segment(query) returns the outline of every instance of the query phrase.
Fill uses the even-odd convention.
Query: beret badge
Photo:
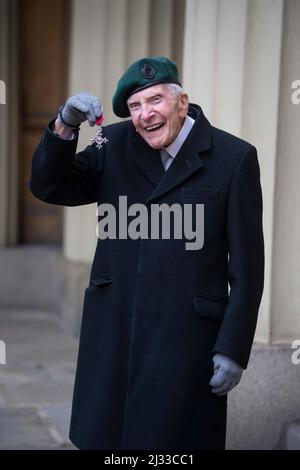
[[[145,63],[144,63],[141,68],[141,72],[144,78],[148,79],[152,79],[155,75],[155,71],[154,67],[149,64]]]

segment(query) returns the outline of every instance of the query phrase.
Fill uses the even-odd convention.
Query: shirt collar
[[[168,147],[164,147],[164,151],[165,149],[171,157],[175,158],[177,154],[182,146],[192,128],[195,121],[194,119],[187,115],[184,122],[182,127],[181,130],[176,138]]]

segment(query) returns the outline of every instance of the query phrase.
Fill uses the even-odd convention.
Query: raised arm
[[[102,114],[102,106],[97,97],[87,92],[83,92],[69,98],[64,106],[59,110],[59,114],[56,120],[51,122],[40,142],[33,156],[30,183],[30,189],[35,196],[48,203],[70,206],[89,204],[97,201],[97,195],[104,162],[104,147],[100,150],[93,145],[89,146],[83,151],[76,154],[79,129],[80,124],[87,120],[90,126],[95,125],[96,118]]]

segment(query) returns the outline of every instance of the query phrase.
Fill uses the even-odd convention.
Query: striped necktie
[[[173,160],[173,157],[164,149],[160,149],[160,152],[161,158],[165,171],[167,171],[167,170],[171,164]]]

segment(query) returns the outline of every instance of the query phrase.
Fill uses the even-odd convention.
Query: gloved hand
[[[64,106],[60,110],[59,115],[62,122],[65,125],[72,128],[78,128],[81,123],[88,120],[90,127],[95,126],[96,118],[102,116],[103,110],[101,103],[97,97],[89,92],[81,92],[68,98]]]
[[[214,373],[211,379],[209,384],[213,387],[211,392],[219,396],[227,394],[230,391],[238,384],[241,378],[243,372],[243,368],[233,360],[227,356],[222,354],[216,353],[213,358],[214,368]]]

